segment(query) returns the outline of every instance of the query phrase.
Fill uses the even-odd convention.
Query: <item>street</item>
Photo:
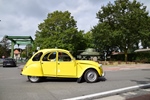
[[[20,71],[21,69],[17,67],[9,68],[11,67],[7,68],[0,67],[0,100],[60,100],[65,99],[82,96],[91,94],[96,93],[108,91],[126,87],[128,87],[141,84],[145,84],[150,83],[150,69],[140,69],[130,70],[106,71],[106,81],[102,81],[104,80],[100,79],[99,82],[90,84],[91,83],[82,82],[84,83],[78,83],[77,84],[76,79],[48,79],[45,81],[38,83],[30,83],[25,76],[20,75]]]

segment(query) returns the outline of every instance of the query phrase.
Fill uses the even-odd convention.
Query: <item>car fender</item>
[[[96,67],[92,65],[88,64],[78,64],[78,70],[77,68],[78,72],[77,70],[78,74],[77,78],[78,76],[78,78],[82,77],[87,70],[91,69],[95,70],[98,74],[100,77],[102,73],[99,68],[100,67]]]
[[[25,65],[23,69],[21,74],[23,75],[30,76],[43,76],[43,72],[41,66],[42,65],[37,63],[33,63],[29,65]]]

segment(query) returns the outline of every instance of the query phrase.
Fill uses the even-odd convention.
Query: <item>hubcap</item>
[[[35,76],[31,76],[29,77],[32,82],[36,82],[40,79],[39,78]]]
[[[92,82],[96,80],[97,76],[95,72],[89,72],[87,76],[88,80]]]

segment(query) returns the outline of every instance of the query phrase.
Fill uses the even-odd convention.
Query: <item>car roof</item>
[[[10,58],[6,58],[2,61],[14,61],[16,59]]]
[[[66,52],[70,52],[67,50],[63,49],[59,49],[53,48],[55,49],[42,49],[37,52],[42,52],[55,51],[59,51]]]

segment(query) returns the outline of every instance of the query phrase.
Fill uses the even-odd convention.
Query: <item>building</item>
[[[21,53],[22,49],[18,48],[17,48],[15,49],[14,50],[14,59],[17,59],[15,60],[20,59],[21,55]]]

